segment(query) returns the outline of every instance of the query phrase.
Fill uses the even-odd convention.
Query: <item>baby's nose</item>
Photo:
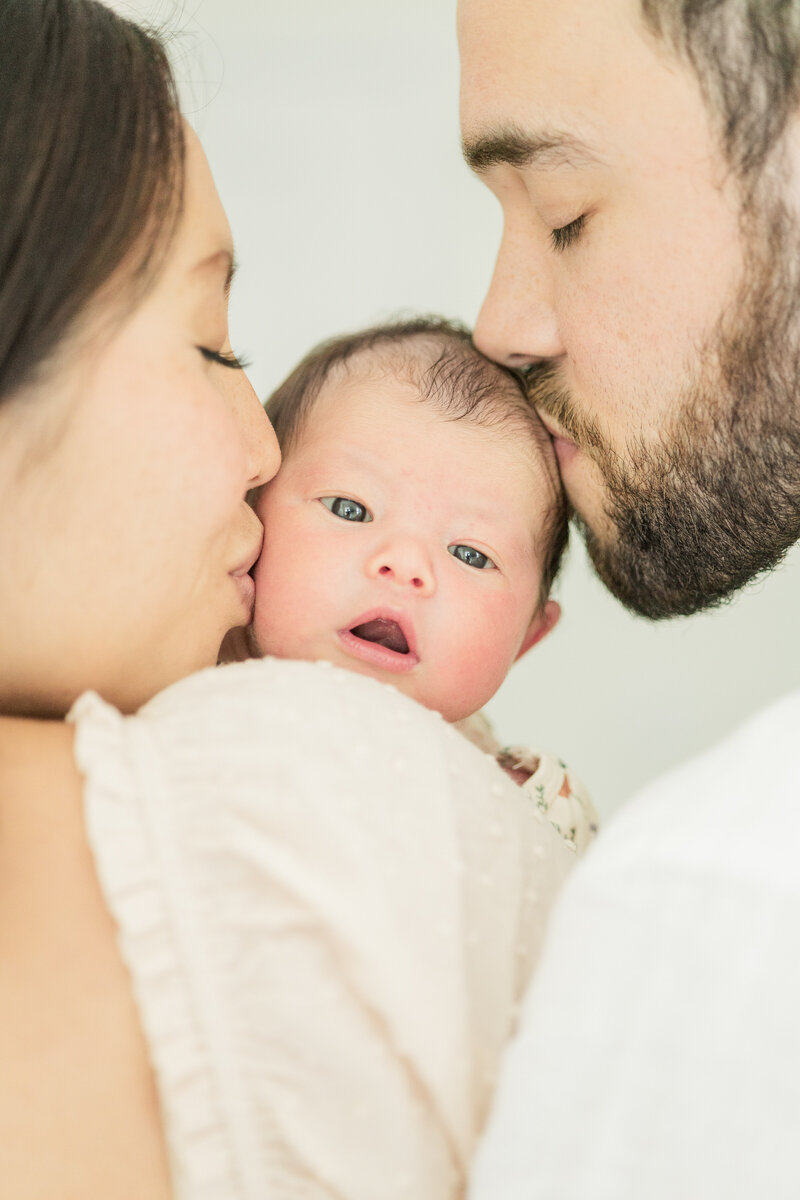
[[[435,586],[434,573],[429,559],[423,548],[412,541],[398,540],[389,544],[385,544],[370,557],[367,563],[367,573],[370,578],[382,579],[399,587],[412,589],[415,594],[426,596],[433,593]]]

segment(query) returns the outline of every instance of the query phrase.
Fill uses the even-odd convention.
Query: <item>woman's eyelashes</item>
[[[364,523],[371,522],[373,517],[369,510],[359,502],[345,497],[321,497],[320,501],[333,515],[349,522]]]
[[[486,555],[474,548],[463,544],[454,544],[447,547],[449,553],[469,566],[478,569],[495,569],[495,563]]]
[[[553,247],[556,251],[563,251],[570,247],[580,236],[584,228],[587,219],[586,214],[583,214],[571,222],[561,227],[551,231],[551,240]]]
[[[245,370],[250,364],[244,357],[235,355],[232,351],[215,351],[203,346],[197,346],[197,348],[206,360],[236,370]]]

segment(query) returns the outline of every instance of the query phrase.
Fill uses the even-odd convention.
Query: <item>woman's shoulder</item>
[[[49,721],[0,715],[0,793],[6,801],[17,796],[28,804],[32,796],[44,795],[55,786],[64,796],[77,797],[80,793],[80,780],[74,764],[72,747],[73,732],[60,721]]]
[[[130,1169],[134,1169],[138,1194],[165,1197],[169,1190],[166,1161],[144,1045],[115,939],[115,931],[101,897],[83,820],[82,781],[73,753],[74,731],[62,722],[1,717],[0,732],[0,959],[6,968],[0,994],[0,1060],[3,1064],[3,1084],[0,1093],[4,1195],[130,1195]],[[39,1157],[26,1152],[34,1137],[48,1151]],[[41,1079],[47,1078],[47,1101],[42,1100]],[[111,1106],[101,1098],[115,1096]]]

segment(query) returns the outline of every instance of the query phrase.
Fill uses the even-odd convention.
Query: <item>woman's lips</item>
[[[248,613],[248,621],[252,616],[255,599],[255,584],[252,572],[261,552],[263,541],[263,529],[257,543],[235,569],[229,572],[230,576],[236,585],[243,603]]]
[[[240,595],[242,602],[248,613],[248,619],[252,616],[255,599],[255,583],[252,577],[246,570],[242,572],[232,572],[231,577],[236,585]]]

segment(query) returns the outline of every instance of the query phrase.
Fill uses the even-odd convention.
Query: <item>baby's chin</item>
[[[241,643],[247,651],[247,657],[252,658],[277,657],[295,657],[292,655],[279,653],[271,643],[268,631],[264,626],[263,620],[259,622],[258,603],[256,608],[252,622],[242,630],[238,631],[241,635]]]
[[[437,678],[433,687],[422,663],[409,673],[396,673],[380,669],[371,664],[345,655],[330,656],[327,660],[340,667],[367,676],[395,689],[430,710],[437,712],[449,723],[457,723],[475,714],[494,695],[494,690],[487,689],[484,696],[471,696],[468,703],[443,695],[442,678]]]
[[[493,692],[487,692],[484,697],[479,697],[476,703],[473,696],[470,703],[466,704],[442,696],[441,680],[437,681],[437,688],[429,687],[422,671],[418,671],[397,675],[349,658],[336,658],[332,656],[326,661],[331,661],[334,665],[372,678],[385,685],[392,687],[429,710],[439,713],[448,723],[455,724],[474,716],[492,696]]]
[[[426,681],[417,674],[394,674],[345,655],[328,655],[317,653],[302,653],[286,654],[271,646],[260,643],[254,627],[250,626],[247,630],[235,631],[244,635],[242,639],[248,649],[241,658],[271,657],[312,662],[326,661],[337,667],[371,678],[384,685],[392,687],[429,710],[437,712],[447,721],[454,724],[473,716],[491,698],[491,694],[468,705],[443,699],[440,693],[441,688],[431,689],[425,686]],[[240,658],[221,658],[220,661],[240,661]]]

